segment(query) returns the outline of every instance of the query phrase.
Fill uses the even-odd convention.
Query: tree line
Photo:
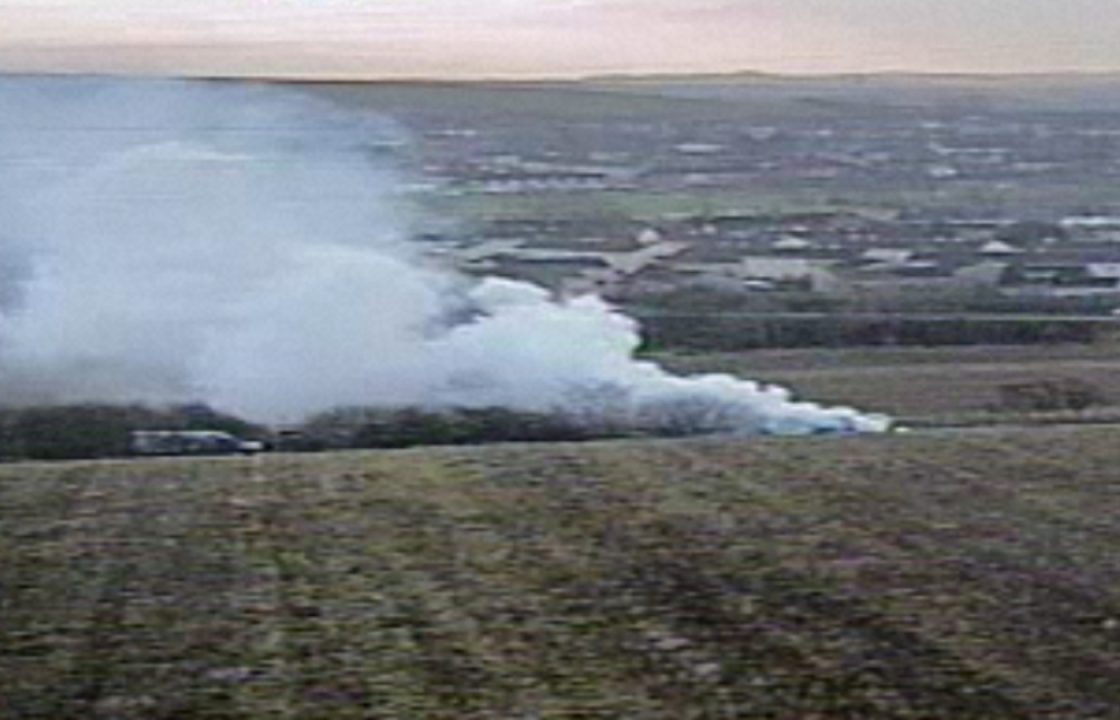
[[[284,451],[304,451],[376,448],[403,448],[428,445],[464,445],[503,442],[543,442],[580,441],[613,436],[619,433],[603,426],[597,427],[558,413],[537,413],[498,408],[462,408],[437,410],[420,408],[338,408],[317,414],[297,426],[276,430],[198,404],[158,408],[140,405],[78,404],[66,405],[0,408],[0,460],[61,460],[128,457],[131,432],[138,430],[223,430],[244,439],[259,439],[272,449]]]

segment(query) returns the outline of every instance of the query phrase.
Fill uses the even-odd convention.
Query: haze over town
[[[1108,0],[1068,0],[1059,4],[1016,0],[920,2],[913,0],[816,0],[788,4],[774,0],[485,0],[421,0],[385,2],[354,0],[197,0],[187,3],[148,2],[143,0],[0,0],[0,70],[23,71],[374,78],[564,77],[606,73],[724,72],[749,68],[782,73],[816,73],[888,71],[1008,73],[1068,71],[1109,71],[1120,68],[1120,48],[1112,41],[1120,31],[1120,18]]]

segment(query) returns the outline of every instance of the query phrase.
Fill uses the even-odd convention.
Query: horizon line
[[[783,81],[900,78],[954,80],[991,80],[1098,79],[1113,78],[1120,79],[1120,69],[1077,69],[1059,68],[1044,70],[1009,71],[945,71],[901,68],[877,70],[844,70],[789,72],[745,68],[722,71],[696,70],[609,71],[586,73],[494,73],[461,76],[328,73],[309,71],[305,74],[261,72],[200,73],[153,70],[93,70],[69,68],[6,68],[0,63],[0,77],[72,77],[297,83],[456,85],[535,84],[574,84],[604,82],[635,82],[693,80],[750,79]]]

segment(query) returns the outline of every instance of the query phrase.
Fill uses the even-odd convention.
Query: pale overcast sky
[[[23,70],[91,70],[193,74],[259,74],[388,77],[416,76],[437,77],[569,75],[612,72],[765,70],[779,72],[840,72],[886,70],[993,72],[1035,72],[1055,70],[1120,70],[1120,0],[0,0],[0,68]]]

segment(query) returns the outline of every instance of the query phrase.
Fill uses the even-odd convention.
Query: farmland
[[[653,356],[676,371],[691,373],[726,372],[791,387],[799,396],[828,404],[841,404],[892,414],[906,421],[929,422],[997,422],[1019,419],[1000,412],[1000,388],[1011,384],[1039,382],[1061,378],[1083,382],[1099,391],[1100,406],[1094,412],[1113,418],[1120,403],[1120,360],[1114,345],[1094,345],[941,347],[772,350],[730,353],[663,354]]]
[[[11,718],[1120,718],[1120,514],[1116,462],[1120,433],[1111,428],[1045,429],[839,439],[659,441],[225,459],[10,465],[0,469],[0,717]]]

